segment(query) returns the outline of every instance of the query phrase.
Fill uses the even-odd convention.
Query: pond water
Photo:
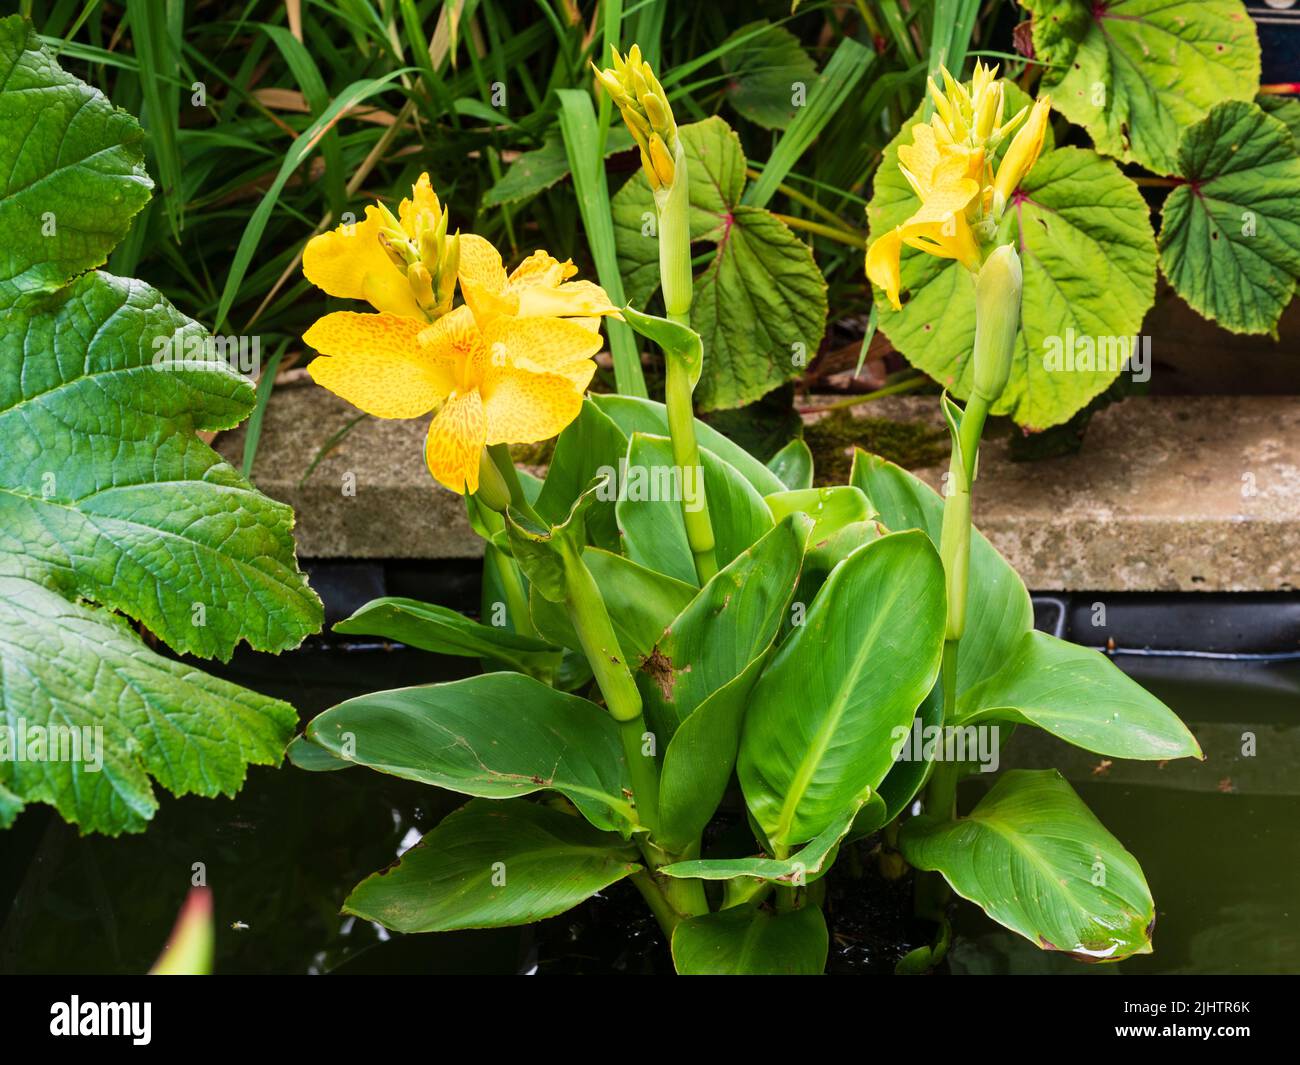
[[[423,972],[514,972],[536,966],[538,934],[532,928],[402,937],[337,913],[350,886],[385,865],[463,800],[457,796],[361,770],[310,774],[288,766],[280,771],[255,767],[237,799],[165,798],[148,832],[115,840],[80,836],[42,807],[31,808],[0,839],[0,973],[129,973],[145,971],[159,952],[199,862],[214,895],[219,973]],[[1115,661],[1172,706],[1192,726],[1208,756],[1205,763],[1105,763],[1029,729],[1019,729],[1008,745],[1003,765],[1060,768],[1103,822],[1141,861],[1158,904],[1154,955],[1093,967],[1042,951],[1001,929],[968,904],[960,906],[951,969],[960,973],[1262,973],[1296,971],[1300,942],[1300,661],[1119,655]],[[442,680],[472,672],[472,666],[410,650],[316,645],[278,658],[243,653],[220,671],[236,681],[290,700],[306,715],[367,690]],[[616,943],[578,968],[627,970],[655,964],[645,944]],[[653,939],[653,928],[599,915],[593,921],[611,930],[610,938]],[[558,918],[540,933],[545,947],[569,933],[568,918]],[[983,780],[964,785],[962,805],[974,803]]]

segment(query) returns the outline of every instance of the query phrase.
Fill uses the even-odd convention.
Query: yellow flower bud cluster
[[[676,172],[675,163],[678,147],[677,129],[666,94],[649,65],[643,60],[639,47],[634,44],[625,59],[611,44],[611,67],[602,70],[593,66],[597,80],[617,106],[640,151],[643,168],[653,189],[672,186]]]
[[[404,274],[416,303],[433,320],[451,311],[459,265],[460,251],[459,233],[448,235],[448,212],[441,204],[428,182],[427,174],[413,187],[413,198],[401,202],[398,217],[382,204],[377,205],[379,220],[378,237],[380,245],[394,266]]]

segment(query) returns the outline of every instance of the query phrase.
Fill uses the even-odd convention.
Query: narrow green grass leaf
[[[760,176],[748,189],[742,201],[747,206],[764,207],[769,203],[788,173],[816,139],[870,67],[875,57],[872,52],[851,38],[845,38],[840,43],[804,106],[792,121],[785,135],[776,146]]]
[[[566,89],[558,91],[561,106],[559,120],[585,230],[600,283],[616,306],[625,302],[622,278],[619,272],[609,194],[596,117],[590,94],[581,90]],[[617,389],[621,394],[648,397],[635,339],[625,323],[606,319],[614,365]]]

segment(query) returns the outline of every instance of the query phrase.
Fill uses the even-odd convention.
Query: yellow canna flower
[[[640,151],[643,168],[653,189],[671,186],[675,179],[679,147],[676,124],[665,92],[648,64],[642,58],[639,46],[634,44],[625,59],[611,43],[611,67],[602,70],[591,64],[597,80],[618,108]]]
[[[310,239],[303,253],[303,271],[308,280],[332,296],[365,300],[380,312],[428,321],[450,311],[458,269],[459,235],[447,236],[448,216],[424,173],[412,188],[412,197],[401,201],[397,218],[383,205],[366,207],[364,221],[347,224]]]
[[[500,254],[490,242],[475,235],[462,235],[459,269],[461,291],[477,318],[484,321],[501,314],[520,317],[548,316],[571,319],[593,331],[598,330],[600,316],[620,316],[601,286],[585,280],[571,281],[578,269],[570,261],[560,262],[544,251],[534,252],[507,276]]]
[[[462,305],[431,324],[396,316],[336,312],[322,317],[303,338],[322,355],[307,367],[314,381],[366,412],[382,418],[402,419],[419,417],[436,410],[426,439],[426,463],[436,480],[457,493],[478,491],[479,459],[484,446],[502,443],[531,443],[554,437],[576,417],[595,368],[592,358],[602,346],[601,336],[582,320],[544,316],[524,317],[492,312],[484,322],[469,305]]]
[[[486,239],[473,234],[447,236],[447,216],[424,174],[394,215],[382,206],[368,208],[364,221],[312,239],[304,253],[304,274],[331,295],[367,300],[380,314],[337,312],[322,316],[303,337],[321,355],[307,367],[314,381],[366,412],[381,418],[412,419],[436,410],[426,441],[426,463],[438,482],[459,493],[478,490],[480,456],[485,446],[502,443],[531,443],[554,437],[576,416],[596,366],[591,359],[602,346],[599,317],[619,314],[599,285],[571,280],[577,268],[538,250],[507,276],[500,254]],[[451,309],[458,278],[466,303]]]
[[[974,273],[994,243],[997,227],[1011,193],[1036,162],[1043,143],[1051,99],[1044,98],[1004,122],[1004,90],[996,69],[977,62],[969,88],[955,81],[945,67],[941,69],[944,91],[932,80],[928,83],[935,109],[930,121],[912,126],[912,143],[898,147],[898,168],[920,200],[920,206],[905,222],[871,242],[865,261],[867,277],[884,290],[893,307],[900,310],[900,255],[904,244],[940,257],[957,260]],[[998,147],[1028,113],[1030,118],[1009,147],[995,177],[991,162]]]

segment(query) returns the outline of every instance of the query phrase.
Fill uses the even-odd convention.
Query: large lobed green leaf
[[[745,24],[733,32],[720,46],[720,63],[728,77],[724,90],[727,99],[738,114],[770,129],[785,129],[804,105],[808,94],[818,77],[815,63],[803,48],[798,38],[783,26],[776,26],[764,19]],[[797,102],[796,87],[801,88],[801,99]]]
[[[1291,132],[1280,118],[1267,114],[1255,103],[1227,102],[1214,107],[1203,121],[1185,130],[1178,147],[1178,171],[1185,182],[1174,188],[1164,203],[1159,240],[1162,270],[1188,304],[1233,333],[1276,333],[1278,319],[1293,297],[1300,266],[1300,158]]]
[[[1020,0],[1033,17],[1033,40],[1036,57],[1046,63],[1041,88],[1052,95],[1053,106],[1070,120],[1086,128],[1099,151],[1125,162],[1135,161],[1158,173],[1173,174],[1180,130],[1202,118],[1212,105],[1224,100],[1250,100],[1259,87],[1260,53],[1253,23],[1239,0]]]
[[[1147,312],[1154,302],[1156,251],[1149,210],[1136,185],[1112,162],[1089,150],[1071,147],[1045,151],[1010,201],[1018,223],[1018,247],[1023,268],[1022,329],[1016,344],[1009,384],[993,410],[1039,430],[1064,422],[1117,379]],[[974,286],[971,274],[960,264],[905,247],[902,260],[903,310],[894,311],[881,291],[875,296],[880,325],[896,348],[955,395],[967,398],[973,383],[972,351],[975,331]],[[908,123],[887,147],[868,210],[872,239],[907,219],[920,203],[897,167],[897,149],[913,137]],[[1044,357],[1073,346],[1079,357],[1060,369]],[[1094,355],[1084,357],[1090,339]]]
[[[1056,770],[1006,772],[968,817],[946,822],[922,815],[905,823],[899,838],[904,857],[919,869],[940,871],[958,894],[980,905],[990,917],[1045,949],[1064,951],[1086,961],[1116,961],[1135,953],[1148,953],[1155,912],[1150,892],[1136,859],[1100,824]]]
[[[811,605],[804,620],[781,645],[757,684],[744,722],[737,771],[750,812],[780,856],[821,833],[855,800],[864,800],[889,771],[895,729],[909,727],[918,706],[933,686],[938,672],[946,618],[943,569],[937,551],[922,532],[912,531],[888,535],[856,550],[834,570]]]
[[[0,723],[13,730],[0,743],[0,827],[6,826],[24,803],[44,802],[83,830],[114,834],[142,831],[159,806],[150,777],[174,795],[234,795],[242,784],[249,764],[278,764],[297,721],[294,709],[283,702],[251,692],[149,650],[120,618],[102,609],[68,600],[51,590],[24,578],[0,576],[0,683],[3,689]],[[36,729],[75,728],[81,757],[61,760],[14,760],[15,748],[25,735],[27,754]]]
[[[321,625],[321,606],[295,565],[291,510],[262,496],[195,434],[237,425],[255,406],[254,386],[220,359],[202,360],[206,333],[145,284],[85,270],[102,262],[148,198],[151,183],[142,168],[139,125],[94,90],[62,72],[28,25],[16,17],[0,21],[0,172],[0,215],[7,237],[0,259],[0,575],[6,589],[0,617],[0,715],[12,740],[22,731],[70,724],[102,740],[103,769],[94,773],[86,756],[25,762],[0,757],[0,825],[9,823],[24,802],[45,801],[85,829],[113,833],[141,830],[157,806],[149,776],[176,794],[234,794],[250,764],[279,763],[295,722],[293,709],[162,658],[146,648],[125,621],[139,621],[173,649],[225,659],[242,639],[261,651],[291,648]]]
[[[135,214],[148,202],[152,185],[143,165],[143,132],[133,116],[115,108],[99,91],[63,71],[39,41],[35,28],[17,14],[0,20],[0,175],[0,231],[6,236],[0,249],[0,302],[8,302],[20,293],[55,290],[76,274],[105,262],[110,251],[125,235]]]
[[[755,400],[800,373],[818,352],[827,314],[827,288],[809,247],[767,209],[742,205],[746,162],[737,135],[717,116],[678,128],[689,163],[691,240],[716,245],[713,261],[695,281],[690,323],[703,339],[705,355],[704,373],[694,396],[702,410],[738,407]],[[612,206],[619,261],[630,303],[643,307],[659,285],[658,250],[653,196],[645,175],[638,173],[613,197]]]
[[[174,649],[227,660],[241,637],[261,651],[295,647],[321,624],[321,607],[295,564],[291,509],[264,496],[195,435],[195,431],[229,428],[247,416],[256,399],[251,383],[219,360],[184,368],[153,365],[159,337],[199,343],[206,334],[147,285],[94,271],[51,295],[22,297],[0,325],[0,575],[23,577],[72,598],[86,598],[139,620]]]
[[[367,878],[352,891],[344,905],[344,911],[404,933],[444,931],[525,924],[555,916],[641,868],[635,861],[635,852],[617,835],[600,832],[571,814],[525,800],[498,802],[478,798],[447,817],[394,865]]]

